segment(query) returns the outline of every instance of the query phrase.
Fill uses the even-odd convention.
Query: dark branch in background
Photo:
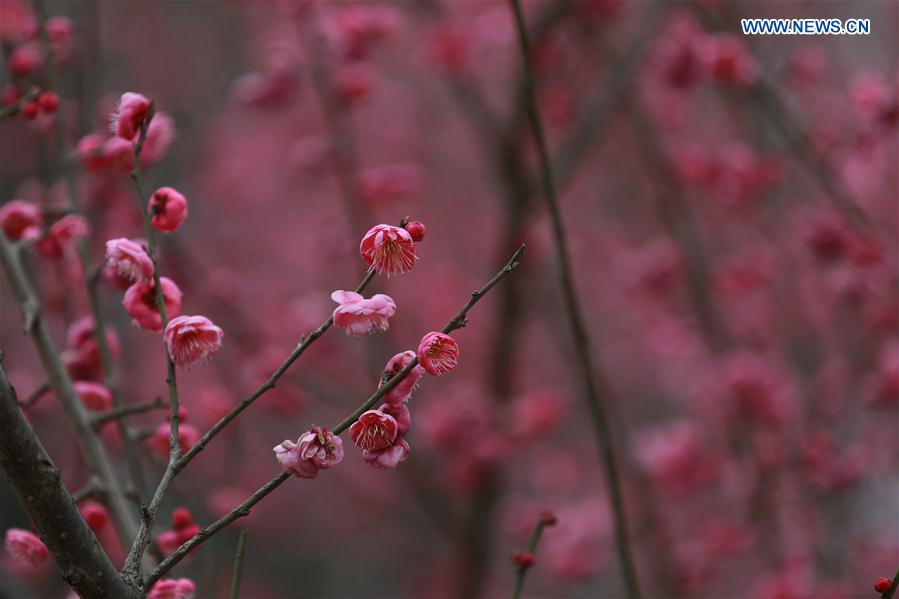
[[[331,74],[329,60],[329,46],[315,5],[312,5],[312,11],[299,25],[299,37],[308,58],[313,87],[319,100],[329,136],[329,153],[333,164],[346,218],[349,242],[355,244],[376,221],[363,196],[361,177],[355,130],[350,108],[340,103]],[[382,370],[381,358],[386,352],[386,339],[382,336],[375,336],[365,346],[369,372],[374,375]]]
[[[519,109],[521,84],[513,87],[511,118],[499,115],[490,106],[475,73],[467,69],[445,73],[447,85],[481,150],[486,164],[492,164],[503,205],[503,222],[496,250],[501,259],[514,249],[523,235],[533,197],[532,188],[522,157],[523,116]],[[503,469],[499,464],[486,463],[480,468],[477,488],[470,501],[464,520],[459,526],[457,556],[459,573],[455,592],[461,596],[476,597],[480,595],[483,581],[491,566],[491,542],[493,538],[493,515],[503,487]],[[486,377],[486,386],[497,405],[507,404],[511,396],[515,370],[516,340],[525,307],[527,278],[511,278],[499,292],[500,298],[494,309],[495,328]],[[547,3],[548,8],[541,13],[537,27],[539,38],[548,36],[570,11],[571,2]],[[445,21],[449,18],[443,5],[432,0],[419,4],[431,20]]]
[[[129,542],[136,537],[136,529],[132,514],[99,438],[94,432],[90,417],[76,393],[71,379],[60,357],[56,346],[44,322],[36,296],[19,260],[17,249],[4,235],[0,234],[0,262],[5,270],[10,289],[21,310],[26,332],[31,337],[47,376],[47,380],[68,417],[91,471],[99,478],[105,491],[106,503],[119,536]]]
[[[245,553],[245,548],[247,535],[247,531],[241,531],[239,538],[234,563],[231,588],[230,593],[230,599],[238,599],[240,586],[243,572]]]
[[[645,162],[657,183],[658,209],[668,233],[679,245],[686,261],[688,293],[707,344],[717,353],[724,351],[729,343],[709,291],[710,268],[697,231],[691,218],[690,209],[679,180],[663,151],[656,142],[657,136],[650,128],[648,117],[636,99],[630,108],[631,120],[637,133],[635,137],[639,151],[643,154]]]
[[[653,3],[649,8],[641,30],[627,52],[615,60],[610,73],[603,81],[596,94],[583,113],[583,118],[578,124],[573,134],[560,145],[556,153],[557,158],[552,164],[558,188],[564,189],[597,139],[603,136],[612,122],[614,116],[624,100],[633,94],[632,82],[645,54],[650,41],[656,33],[658,26],[668,11],[668,6],[663,3]]]
[[[536,554],[536,549],[545,527],[556,525],[556,520],[555,516],[548,514],[542,514],[538,520],[533,529],[525,554],[529,556],[533,559]],[[527,572],[533,564],[533,562],[521,561],[518,564],[516,582],[513,594],[513,599],[519,599],[522,595],[525,578]]]
[[[41,538],[52,554],[63,578],[80,596],[101,599],[125,599],[138,597],[137,590],[128,585],[102,549],[61,480],[59,471],[47,453],[19,408],[15,392],[0,365],[0,419],[3,429],[0,439],[0,461],[7,481],[18,497]]]
[[[121,419],[127,416],[139,414],[158,409],[163,409],[169,406],[160,397],[148,402],[126,405],[98,413],[93,416],[93,421],[95,425],[99,425],[114,419]]]
[[[309,58],[313,87],[319,99],[330,136],[329,148],[348,221],[349,239],[354,241],[363,235],[373,221],[367,206],[363,201],[354,131],[348,110],[339,103],[326,61],[328,54],[327,42],[318,22],[318,13],[314,12],[301,24],[300,39]]]
[[[834,176],[825,158],[814,147],[800,119],[783,100],[775,87],[765,77],[760,77],[748,91],[747,97],[757,105],[803,166],[818,182],[836,206],[862,233],[869,234],[874,230],[874,224],[869,217],[852,199],[850,195]],[[712,11],[695,3],[690,3],[690,7],[707,28],[720,31],[726,29],[723,19]],[[755,60],[760,62],[757,53],[747,44]],[[722,5],[722,10],[727,10],[727,6]],[[738,22],[735,17],[729,21]]]
[[[212,524],[202,529],[198,534],[182,545],[156,568],[143,585],[148,588],[191,552],[195,548],[239,518],[249,515],[251,508],[292,476],[286,472],[282,472],[258,490],[245,501],[230,512]],[[470,298],[459,312],[447,324],[441,331],[447,333],[467,325],[467,312],[505,276],[515,270],[526,248],[523,244],[497,274],[480,289],[472,293]],[[416,357],[399,372],[381,386],[376,392],[348,417],[333,427],[332,432],[338,435],[348,428],[361,414],[373,406],[419,364]]]
[[[522,53],[526,79],[526,98],[528,119],[537,147],[543,182],[543,190],[550,215],[560,281],[571,331],[576,345],[576,354],[599,445],[615,523],[616,548],[627,592],[632,599],[641,597],[630,545],[620,479],[606,406],[603,402],[609,400],[612,395],[611,387],[604,374],[594,368],[589,337],[576,291],[569,259],[566,237],[542,124],[537,107],[530,41],[521,6],[520,0],[511,0]]]

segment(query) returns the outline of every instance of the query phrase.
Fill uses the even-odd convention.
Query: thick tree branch
[[[18,497],[41,538],[51,552],[64,579],[81,597],[119,599],[138,598],[138,592],[126,582],[101,548],[96,538],[82,517],[73,499],[61,481],[59,471],[47,453],[19,408],[15,392],[0,365],[0,421],[2,428],[0,435],[0,461],[7,481]]]

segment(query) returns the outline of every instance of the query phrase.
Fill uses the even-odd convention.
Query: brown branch
[[[553,514],[543,513],[539,518],[534,527],[527,547],[526,554],[533,558],[544,529],[548,526],[552,526],[556,524],[556,518]],[[518,564],[515,588],[513,594],[513,599],[519,599],[522,595],[524,583],[527,571],[533,566],[533,561],[529,563],[523,561]]]
[[[181,456],[181,449],[179,428],[180,408],[175,367],[173,360],[164,342],[162,346],[166,360],[167,372],[166,380],[168,389],[170,430],[169,441],[169,457],[166,468],[148,506],[143,509],[140,528],[126,559],[123,571],[131,575],[136,575],[145,550],[149,542],[155,517],[176,473],[176,465]],[[153,264],[153,277],[155,289],[155,304],[161,318],[161,326],[164,331],[169,322],[161,282],[158,257],[156,232],[151,223],[152,216],[148,208],[142,187],[141,170],[141,156],[148,129],[155,112],[155,106],[151,103],[148,115],[141,125],[140,133],[137,141],[133,144],[134,156],[134,165],[130,176],[134,185],[148,243],[147,252]]]
[[[101,497],[103,493],[101,485],[95,478],[91,478],[86,485],[71,495],[72,499],[76,504],[87,498],[96,497]]]
[[[0,366],[0,422],[3,430],[0,436],[0,462],[8,482],[36,528],[38,534],[54,557],[63,579],[82,597],[123,599],[139,597],[137,591],[125,581],[100,546],[96,538],[82,517],[75,503],[61,480],[59,471],[47,453],[19,408],[15,392],[9,383],[5,373]]]
[[[21,408],[26,409],[32,406],[51,389],[47,381],[39,385],[28,397],[20,401]]]
[[[237,519],[249,515],[250,509],[289,478],[290,474],[282,472],[258,490],[245,501],[221,518],[201,531],[181,546],[155,569],[145,582],[145,588],[149,587],[178,563],[195,548]],[[478,290],[473,292],[464,306],[449,321],[442,330],[445,334],[466,326],[468,311],[503,278],[517,267],[526,248],[522,245],[488,283]],[[373,406],[388,392],[412,371],[419,361],[416,357],[400,371],[385,383],[354,412],[331,429],[334,434],[339,435],[358,419],[360,415]]]
[[[158,409],[164,409],[169,405],[160,398],[157,398],[152,401],[134,404],[125,405],[98,413],[93,416],[93,422],[95,426],[99,425],[114,419],[122,419],[127,416],[139,414]]]
[[[176,464],[175,471],[177,473],[184,469],[191,460],[202,451],[215,436],[242,412],[266,392],[274,388],[281,377],[287,370],[303,353],[307,348],[327,331],[333,325],[333,317],[330,317],[308,335],[303,337],[298,344],[285,360],[262,385],[249,395],[205,433],[192,448],[181,457]],[[370,269],[355,290],[357,293],[361,293],[377,273]]]
[[[604,373],[594,367],[589,336],[576,290],[569,258],[566,235],[562,218],[542,123],[536,103],[536,93],[532,65],[532,54],[529,36],[520,1],[511,0],[523,59],[527,86],[526,100],[529,125],[537,147],[542,175],[543,191],[550,215],[560,283],[565,303],[565,310],[576,346],[576,354],[595,430],[599,443],[606,481],[611,498],[615,527],[616,548],[627,592],[632,599],[639,599],[640,592],[630,544],[621,483],[606,404],[611,395],[611,387]]]
[[[0,262],[5,270],[10,289],[21,310],[26,332],[32,339],[47,377],[48,382],[70,421],[91,470],[98,477],[106,491],[107,504],[114,524],[120,537],[129,541],[135,537],[136,531],[132,514],[99,438],[93,430],[91,420],[74,389],[71,379],[60,357],[56,346],[42,317],[36,296],[20,262],[16,249],[4,235],[0,235]]]

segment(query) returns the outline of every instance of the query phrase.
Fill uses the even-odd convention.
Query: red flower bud
[[[38,96],[37,101],[38,107],[44,112],[54,114],[59,107],[60,101],[58,95],[53,92],[45,91]]]
[[[513,562],[521,568],[526,570],[533,566],[535,562],[535,556],[529,552],[524,553],[516,553],[513,557]]]
[[[408,231],[414,242],[419,242],[423,240],[425,236],[426,230],[424,224],[418,221],[412,221],[405,226],[406,230]]]
[[[36,102],[28,102],[21,108],[21,112],[26,119],[31,120],[37,117],[38,111],[38,106]]]
[[[181,529],[193,525],[193,519],[189,510],[183,507],[179,507],[172,511],[172,521],[174,529]]]
[[[885,593],[892,587],[892,582],[889,578],[881,577],[875,581],[874,587],[876,592],[881,593]]]

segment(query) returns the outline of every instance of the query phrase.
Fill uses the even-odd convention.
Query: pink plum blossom
[[[104,529],[109,522],[109,516],[104,506],[97,502],[91,500],[87,500],[79,506],[79,511],[87,524],[95,533]]]
[[[342,461],[344,453],[341,439],[326,429],[314,426],[310,430],[303,434],[296,443],[286,440],[273,448],[277,459],[285,471],[302,478],[315,478],[320,470],[328,469]]]
[[[422,338],[417,351],[419,362],[428,374],[437,376],[455,369],[459,353],[458,343],[450,336],[440,332],[430,332]]]
[[[403,438],[398,438],[393,444],[381,450],[363,450],[363,460],[371,466],[377,469],[393,469],[406,460],[410,452],[410,446]]]
[[[57,258],[74,249],[75,243],[89,234],[90,226],[84,218],[78,215],[70,214],[61,218],[50,226],[43,238],[39,240],[35,248],[41,255],[51,258]]]
[[[221,347],[224,332],[210,320],[203,316],[178,316],[169,322],[164,333],[165,342],[170,356],[175,364],[184,368],[190,368],[208,361]]]
[[[147,595],[147,599],[193,599],[196,591],[196,587],[193,581],[187,578],[182,578],[178,579],[160,579],[152,586]]]
[[[40,208],[31,202],[19,199],[14,199],[7,202],[0,207],[0,224],[6,237],[12,241],[37,239],[40,235],[40,230],[43,220]]]
[[[375,410],[368,410],[360,416],[358,420],[350,426],[349,432],[354,444],[365,450],[380,451],[392,445],[398,436],[398,423],[391,415]]]
[[[152,453],[160,458],[165,459],[169,457],[171,428],[170,423],[166,422],[157,426],[152,436],[148,439],[147,444],[149,449]],[[179,443],[182,454],[190,450],[200,438],[201,434],[197,427],[189,423],[183,422],[179,422],[178,432],[179,436]]]
[[[156,306],[156,288],[152,279],[135,283],[126,290],[122,303],[128,313],[132,318],[135,325],[147,331],[162,331],[162,317]],[[170,320],[176,317],[181,313],[181,305],[182,293],[175,283],[166,277],[160,277],[160,283],[167,316]]]
[[[178,191],[170,187],[161,187],[154,192],[148,203],[147,210],[152,215],[151,222],[154,228],[162,232],[174,232],[184,221],[188,215],[188,206],[185,197]]]
[[[16,528],[11,528],[6,531],[5,540],[5,547],[8,553],[15,559],[24,562],[33,567],[39,566],[47,560],[49,556],[49,550],[37,535],[27,530]]]
[[[385,224],[381,224],[374,227],[365,234],[360,245],[360,253],[365,262],[378,273],[397,274],[403,274],[410,271],[418,258],[415,249],[415,245],[410,234],[405,229]]]
[[[160,162],[165,156],[175,136],[174,121],[171,116],[161,110],[155,113],[147,129],[146,139],[145,139],[141,154],[141,166],[148,166]]]
[[[77,381],[73,383],[74,388],[80,399],[82,404],[88,409],[94,411],[104,411],[112,408],[112,397],[111,393],[107,387],[101,384],[88,381]]]
[[[153,277],[154,269],[153,261],[140,244],[124,238],[106,241],[106,253],[107,263],[116,269],[118,273],[134,282],[146,281]]]
[[[392,298],[383,294],[376,294],[367,300],[359,293],[348,291],[338,290],[331,293],[331,298],[340,305],[333,312],[334,325],[345,330],[348,336],[356,336],[377,331],[386,331],[389,327],[389,318],[396,313],[396,305]]]
[[[149,114],[151,103],[149,99],[139,93],[126,92],[121,97],[117,105],[116,110],[112,117],[111,129],[115,135],[125,140],[132,140],[138,133]]]
[[[424,368],[418,364],[383,397],[384,401],[391,404],[403,403],[410,399],[413,391],[419,384],[425,373]],[[409,350],[396,354],[386,365],[379,384],[379,388],[405,368],[408,364],[416,358],[415,352]]]

